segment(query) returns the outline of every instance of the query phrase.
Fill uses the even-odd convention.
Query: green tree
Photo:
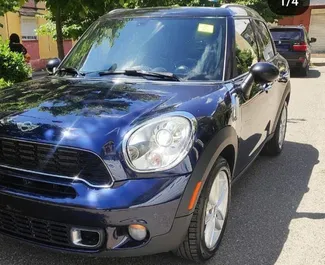
[[[12,11],[17,11],[21,5],[22,5],[27,1],[25,0],[1,0],[0,3],[0,17],[4,15],[6,13]],[[0,27],[4,26],[1,23],[0,22]]]
[[[266,0],[226,0],[223,2],[232,3],[233,3],[245,5],[257,11],[267,22],[271,22],[272,23],[277,19],[281,18],[281,16],[277,15],[271,11],[271,10],[268,5],[268,1]]]

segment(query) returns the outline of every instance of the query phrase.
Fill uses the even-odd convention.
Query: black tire
[[[306,67],[302,68],[301,67],[300,73],[302,77],[307,77],[308,76],[309,68],[309,63]]]
[[[215,164],[213,169],[210,173],[199,198],[186,236],[183,242],[178,249],[174,251],[176,255],[186,259],[198,262],[202,262],[208,260],[213,257],[217,250],[219,246],[223,236],[227,222],[230,200],[231,193],[231,189],[230,182],[231,174],[229,166],[227,162],[223,157],[219,157]],[[221,169],[227,173],[228,181],[228,197],[227,210],[225,215],[224,224],[222,228],[220,236],[216,244],[212,249],[208,249],[205,242],[204,238],[205,220],[205,214],[210,191],[217,174]]]
[[[280,128],[281,121],[281,117],[283,113],[283,111],[286,111],[286,120],[284,137],[285,140],[285,136],[287,127],[287,120],[288,106],[286,101],[281,112],[279,119],[274,136],[266,143],[262,151],[262,154],[265,155],[272,156],[276,156],[280,154],[282,152],[284,144],[284,139],[282,145],[279,144]]]

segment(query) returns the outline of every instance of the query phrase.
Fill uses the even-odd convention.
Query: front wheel
[[[285,140],[286,131],[287,127],[287,121],[288,107],[287,102],[285,102],[277,125],[276,130],[274,135],[270,141],[266,143],[262,152],[262,153],[266,155],[275,156],[279,155],[282,151]]]
[[[230,198],[230,177],[231,175],[228,163],[224,158],[220,157],[217,161],[206,182],[198,201],[185,239],[183,242],[175,252],[180,257],[195,261],[205,261],[211,258],[216,252],[223,236],[227,220]]]

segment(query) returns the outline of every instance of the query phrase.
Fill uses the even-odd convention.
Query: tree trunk
[[[65,55],[64,54],[64,42],[62,28],[61,13],[61,9],[58,5],[56,12],[56,27],[57,39],[57,43],[58,55],[61,60],[63,59]]]

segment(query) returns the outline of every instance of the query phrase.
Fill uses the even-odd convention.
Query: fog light
[[[137,241],[141,241],[145,239],[147,235],[147,230],[145,226],[137,224],[133,224],[128,227],[129,234],[133,239]]]

